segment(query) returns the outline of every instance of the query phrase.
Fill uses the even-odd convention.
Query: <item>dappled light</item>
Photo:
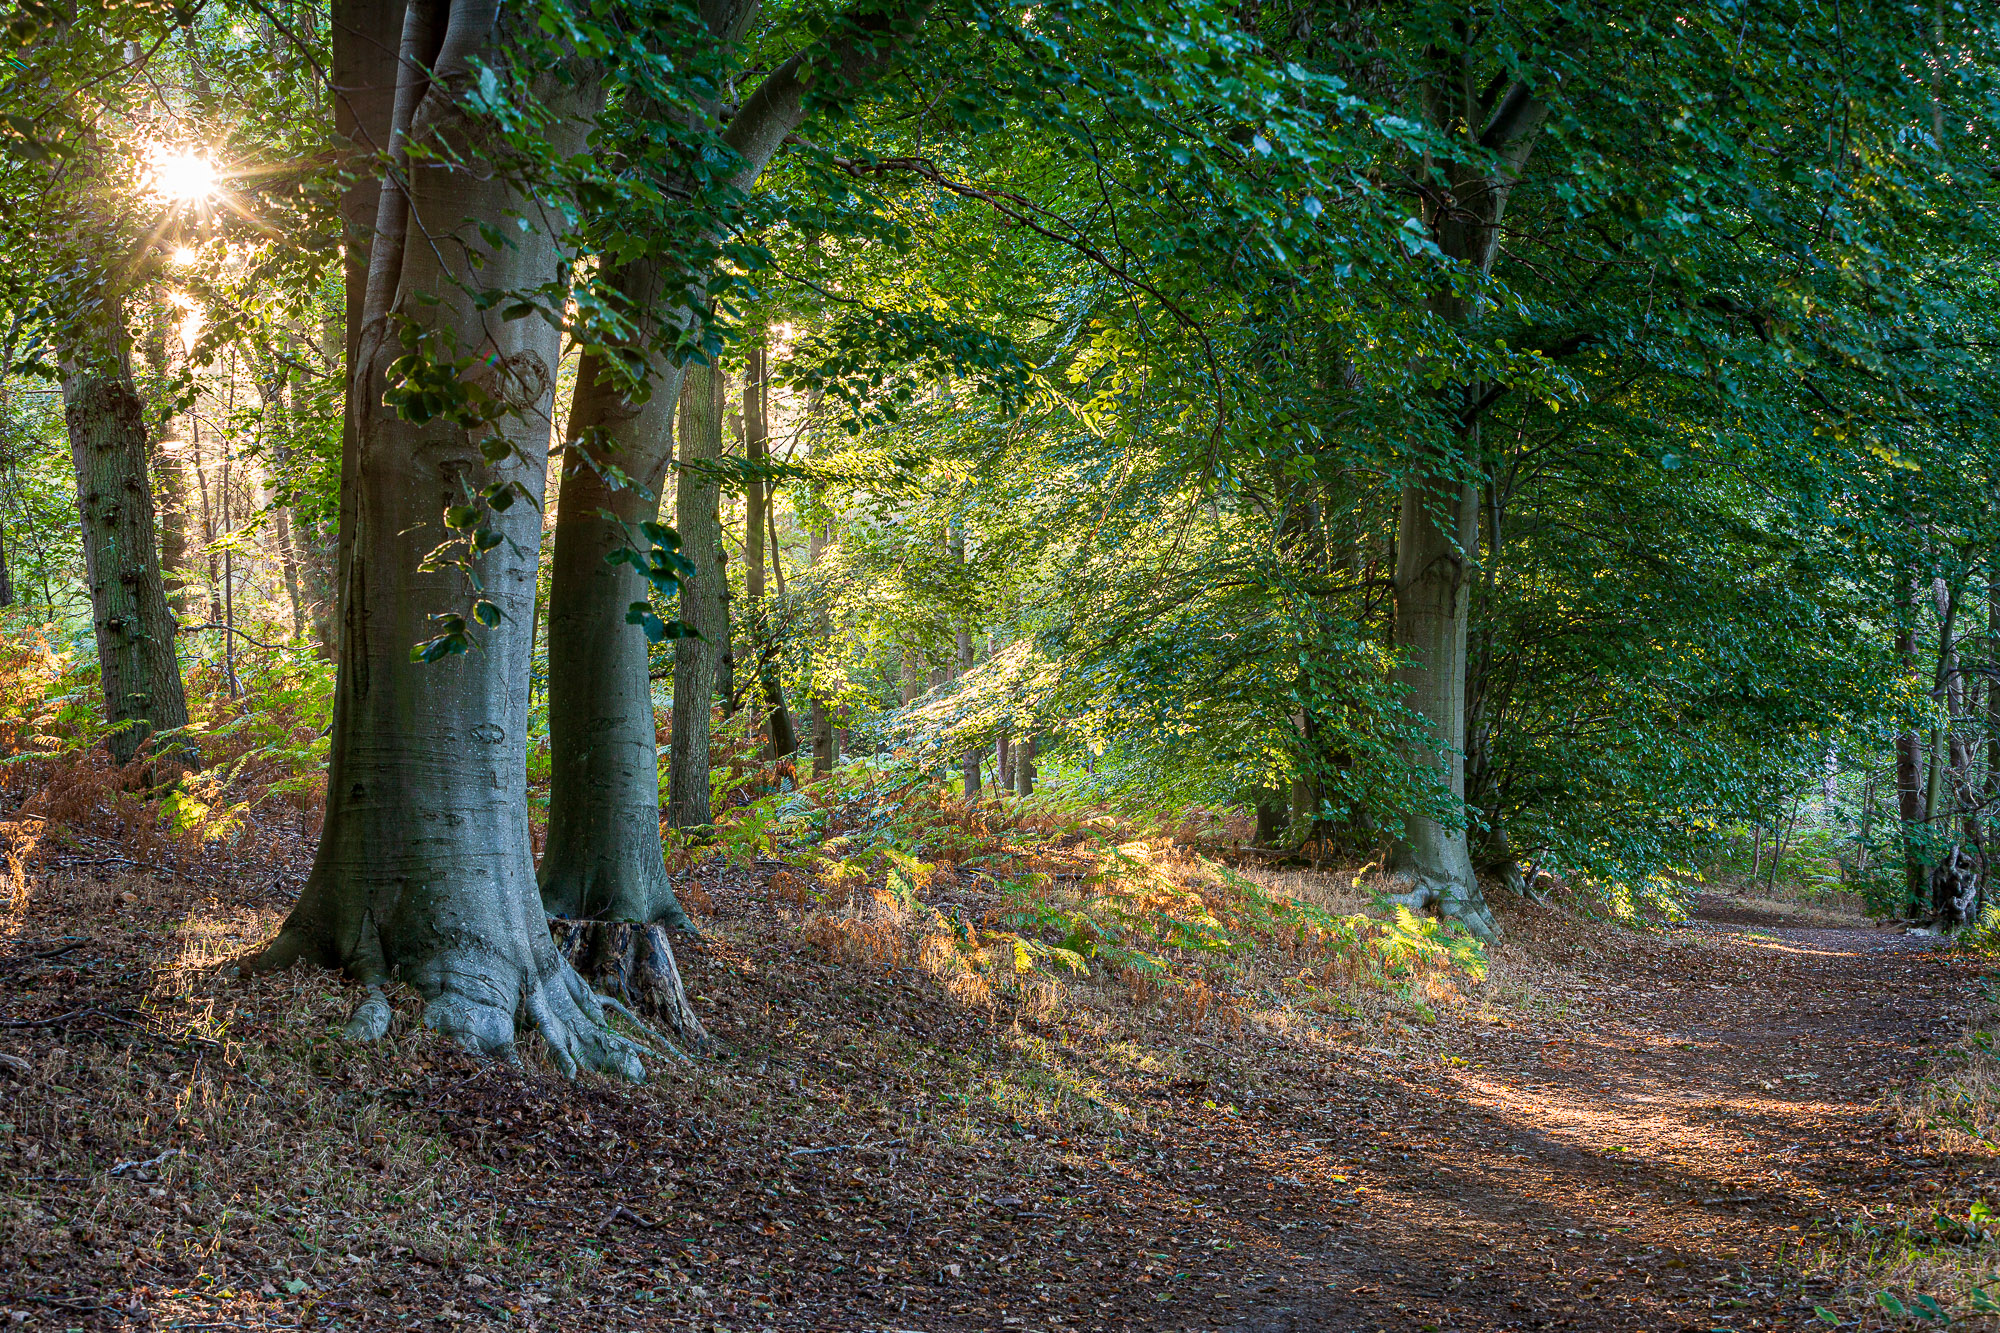
[[[1758,1333],[2000,1327],[2000,334],[2000,28],[1983,5],[1830,8],[1816,0],[1410,0],[1406,3],[670,5],[651,0],[30,1],[0,26],[0,1328],[752,1333]]]

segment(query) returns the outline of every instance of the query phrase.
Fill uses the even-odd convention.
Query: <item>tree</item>
[[[129,763],[155,732],[179,728],[187,723],[187,707],[176,647],[177,624],[170,609],[160,567],[148,462],[151,451],[144,420],[144,408],[133,379],[120,301],[105,292],[87,328],[97,336],[77,338],[64,355],[61,371],[65,416],[69,431],[107,722],[114,728],[106,741],[114,762]]]
[[[922,4],[891,4],[838,15],[824,38],[776,65],[724,122],[714,87],[691,96],[696,115],[677,119],[660,90],[636,84],[629,97],[627,141],[657,155],[648,165],[668,185],[669,216],[638,222],[609,205],[598,231],[605,248],[632,254],[607,274],[605,301],[617,316],[581,358],[557,515],[551,588],[550,698],[553,768],[549,841],[539,874],[548,911],[560,917],[691,929],[665,874],[659,829],[659,785],[646,642],[691,626],[707,637],[677,639],[668,821],[678,828],[709,823],[707,748],[715,646],[728,631],[712,560],[722,550],[716,508],[721,437],[721,332],[713,327],[709,286],[761,171],[817,104],[838,104],[893,58],[925,12]],[[699,73],[718,61],[730,71],[758,9],[742,4],[706,10],[698,30],[662,26],[648,40],[681,43]],[[672,963],[663,932],[619,930],[617,947],[589,946],[601,978],[669,979]],[[674,452],[673,412],[683,401],[682,464],[676,483],[678,534],[657,526],[661,490]],[[697,1023],[669,980],[661,999],[638,994],[693,1041]],[[649,590],[682,595],[683,613],[672,623],[646,609]],[[603,932],[584,927],[571,933],[577,955]],[[643,966],[629,950],[650,949]]]
[[[459,0],[414,0],[405,14],[389,151],[373,233],[349,410],[356,415],[341,604],[343,657],[333,730],[325,824],[311,876],[278,936],[249,963],[262,970],[309,960],[340,968],[371,989],[348,1029],[361,1040],[386,1033],[390,1013],[378,987],[399,976],[426,998],[425,1022],[472,1049],[512,1056],[517,1015],[539,1029],[559,1066],[643,1075],[637,1047],[608,1028],[604,1006],[555,949],[537,890],[526,819],[527,668],[551,400],[555,385],[569,225],[552,190],[531,188],[531,168],[580,154],[599,102],[601,76],[576,52],[550,48],[527,14]],[[493,304],[537,292],[543,300],[503,320]],[[470,615],[447,611],[472,592]]]

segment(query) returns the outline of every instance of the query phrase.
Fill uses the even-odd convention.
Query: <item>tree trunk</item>
[[[1409,691],[1409,702],[1427,721],[1438,750],[1427,759],[1461,807],[1465,796],[1464,754],[1469,584],[1467,563],[1476,559],[1480,502],[1486,466],[1475,416],[1463,419],[1455,445],[1462,453],[1457,469],[1440,453],[1422,461],[1403,482],[1398,533],[1395,642],[1407,656],[1397,678]],[[1507,85],[1487,113],[1472,71],[1452,58],[1428,93],[1432,120],[1440,129],[1465,136],[1494,167],[1470,166],[1435,172],[1450,207],[1431,206],[1427,220],[1442,253],[1477,273],[1490,273],[1508,197],[1530,154],[1546,110],[1525,83]],[[1428,906],[1458,920],[1482,940],[1497,939],[1497,928],[1471,864],[1465,819],[1452,826],[1412,812],[1390,863],[1409,885],[1400,900],[1413,908]],[[1451,325],[1471,325],[1480,313],[1474,301],[1455,287],[1438,292],[1430,302],[1434,315]],[[1461,386],[1451,406],[1461,410],[1480,400],[1484,386],[1473,380]]]
[[[319,621],[322,650],[337,661],[344,653],[345,608],[339,604],[350,586],[350,547],[356,530],[353,485],[360,473],[357,432],[359,417],[353,397],[360,366],[360,342],[368,315],[369,276],[382,195],[381,158],[391,149],[400,81],[399,55],[407,18],[407,0],[331,0],[330,49],[335,132],[349,143],[351,176],[341,199],[343,275],[343,321],[340,358],[347,395],[343,410],[339,500],[328,590]]]
[[[554,763],[549,842],[542,869],[552,909],[614,902],[672,924],[686,924],[685,916],[650,868],[659,858],[657,808],[657,772],[645,639],[626,625],[627,608],[644,597],[644,583],[625,566],[607,567],[603,555],[628,543],[623,529],[596,516],[604,508],[627,520],[653,517],[671,451],[672,414],[686,391],[682,374],[643,343],[637,350],[648,362],[650,396],[635,404],[603,384],[592,361],[579,369],[570,437],[642,482],[649,494],[608,486],[594,468],[569,460],[558,507],[550,637],[551,746]],[[740,158],[734,184],[745,192],[804,115],[808,52],[793,57],[767,76],[731,119],[723,138]],[[675,698],[668,818],[676,827],[709,822],[707,765],[708,703],[713,687],[712,661],[697,704],[682,674],[682,650],[695,647],[682,639],[676,643]],[[654,333],[660,320],[676,319],[681,294],[666,290],[668,266],[644,260],[627,268],[618,283],[641,327]],[[711,36],[720,41],[738,40],[733,24],[753,10],[747,6],[711,14]],[[590,850],[608,818],[620,831],[618,844],[603,856]],[[610,791],[620,791],[619,810],[608,817],[590,814],[591,803]],[[869,48],[847,67],[858,73],[885,53]],[[683,527],[684,552],[695,559],[693,536]],[[689,752],[699,732],[700,773]],[[712,413],[720,456],[720,403]],[[684,473],[678,480],[677,496],[694,478]],[[559,652],[562,639],[578,641]],[[719,526],[710,539],[719,548]]]
[[[624,526],[656,518],[661,484],[672,452],[672,419],[681,380],[680,369],[663,367],[651,398],[634,405],[599,380],[600,364],[588,355],[580,367],[567,438],[577,442],[565,458],[557,511],[549,602],[548,676],[552,778],[548,838],[539,871],[544,906],[557,917],[664,923],[676,929],[693,930],[673,892],[662,858],[657,740],[645,634],[624,620],[627,607],[647,600],[648,585],[633,567],[605,559],[631,541]],[[613,487],[595,463],[615,461],[638,484]],[[618,452],[600,459],[595,454],[615,443]]]
[[[795,726],[788,708],[779,671],[770,610],[766,600],[765,571],[767,530],[774,533],[773,491],[756,472],[769,458],[768,365],[766,348],[760,340],[749,348],[744,387],[745,456],[753,468],[747,485],[744,535],[747,621],[758,683],[766,713],[771,757],[778,760],[793,754],[798,748]],[[774,567],[778,552],[773,539],[770,550]]]
[[[1477,549],[1478,491],[1472,484],[1446,480],[1421,488],[1405,488],[1398,529],[1396,642],[1405,659],[1396,674],[1412,708],[1427,720],[1449,795],[1460,802],[1464,797],[1464,689],[1470,584],[1466,564]],[[1433,906],[1486,940],[1498,933],[1472,868],[1465,824],[1451,825],[1427,815],[1410,813],[1391,857],[1390,868],[1409,882],[1401,897],[1413,907]]]
[[[1038,735],[1031,733],[1022,740],[1016,748],[1014,759],[1015,767],[1015,794],[1025,797],[1033,794],[1037,773],[1035,762],[1038,744]]]
[[[75,475],[85,562],[108,723],[114,727],[106,742],[114,762],[128,764],[153,733],[186,725],[187,707],[175,642],[177,626],[168,604],[156,547],[153,502],[147,467],[149,450],[142,403],[132,377],[119,302],[105,300],[106,346],[67,355],[62,368],[62,391]]]
[[[397,976],[426,998],[424,1021],[470,1049],[513,1057],[518,1016],[536,1025],[565,1073],[587,1066],[643,1078],[637,1047],[609,1030],[601,1003],[556,950],[536,891],[525,795],[528,664],[552,398],[562,346],[552,318],[489,319],[478,302],[482,293],[534,289],[570,262],[557,239],[569,226],[548,204],[515,188],[511,174],[478,158],[488,135],[462,108],[457,94],[484,66],[507,81],[515,50],[494,6],[470,0],[412,0],[403,29],[393,134],[394,172],[381,189],[351,395],[354,475],[342,480],[353,529],[344,536],[342,631],[325,823],[311,876],[278,937],[248,964],[268,969],[308,960],[339,967],[371,989],[347,1029],[357,1040],[380,1038],[391,1018],[379,986]],[[470,560],[499,619],[470,650],[417,662],[411,649],[436,631],[430,616],[465,605],[466,573],[425,556],[447,536],[442,511],[491,483],[519,487],[527,500],[478,517],[499,542]],[[405,353],[398,324],[446,349],[465,349],[479,391],[509,410],[490,426],[470,429],[444,416],[411,422],[384,402],[389,366]],[[591,71],[523,72],[551,114],[539,131],[554,152],[580,153],[600,87]],[[485,237],[505,227],[506,243],[490,247]]]
[[[963,798],[974,801],[980,795],[981,783],[982,751],[975,746],[961,754],[960,764]],[[954,675],[961,678],[973,669],[976,661],[973,632],[969,625],[962,625],[956,633]],[[962,522],[954,520],[948,530],[947,543],[949,554],[962,572],[967,564],[966,536]]]
[[[1986,682],[1985,714],[1987,738],[1985,797],[1989,812],[1989,867],[1994,856],[1990,844],[2000,832],[2000,675],[1989,675]],[[1989,564],[1987,592],[1987,657],[1990,671],[2000,670],[2000,555]]]
[[[681,427],[675,510],[683,554],[694,566],[695,574],[680,581],[680,618],[695,634],[674,641],[673,696],[674,700],[667,819],[671,827],[688,828],[710,825],[710,758],[711,712],[720,660],[728,636],[717,475],[697,465],[715,462],[721,455],[726,377],[718,366],[689,365],[681,398]]]
[[[813,760],[813,773],[816,778],[829,776],[838,761],[835,732],[832,721],[831,709],[824,700],[813,701],[811,717],[811,733]]]
[[[4,523],[0,523],[0,608],[12,606],[15,600],[12,578],[8,563]]]
[[[157,489],[157,508],[162,575],[169,608],[178,621],[187,618],[188,542],[187,469],[181,453],[185,443],[179,438],[179,418],[171,418],[163,425],[163,436],[156,450],[157,467],[154,478]]]
[[[1895,761],[1899,816],[1901,821],[1905,871],[1906,910],[1915,909],[1926,901],[1929,871],[1923,853],[1926,816],[1922,783],[1922,740],[1914,727],[1907,727],[1896,736]],[[1905,672],[1915,669],[1915,641],[1912,606],[1907,594],[1909,583],[1899,578],[1900,614],[1895,636],[1895,650]]]
[[[675,894],[663,859],[657,736],[645,633],[626,619],[628,610],[646,605],[651,589],[635,568],[606,558],[630,546],[635,525],[659,517],[661,487],[673,454],[675,412],[683,382],[683,369],[650,356],[650,395],[636,403],[604,379],[600,355],[588,352],[579,366],[557,509],[549,603],[548,677],[552,785],[547,841],[537,875],[544,908],[555,919],[566,957],[591,982],[660,1017],[679,1038],[699,1050],[710,1040],[687,998],[666,929],[696,931]],[[614,275],[615,286],[641,311],[662,300],[660,269],[637,264]]]

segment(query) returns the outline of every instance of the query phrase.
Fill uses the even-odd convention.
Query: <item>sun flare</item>
[[[204,153],[188,150],[161,150],[155,151],[150,166],[151,188],[163,198],[179,202],[205,202],[214,196],[219,186],[219,174],[215,165]]]

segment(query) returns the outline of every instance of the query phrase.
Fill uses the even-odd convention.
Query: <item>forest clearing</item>
[[[454,0],[16,0],[0,29],[0,1325],[32,1329],[1359,1330],[2000,1328],[2000,897],[2000,165],[2000,10],[1983,0]]]

